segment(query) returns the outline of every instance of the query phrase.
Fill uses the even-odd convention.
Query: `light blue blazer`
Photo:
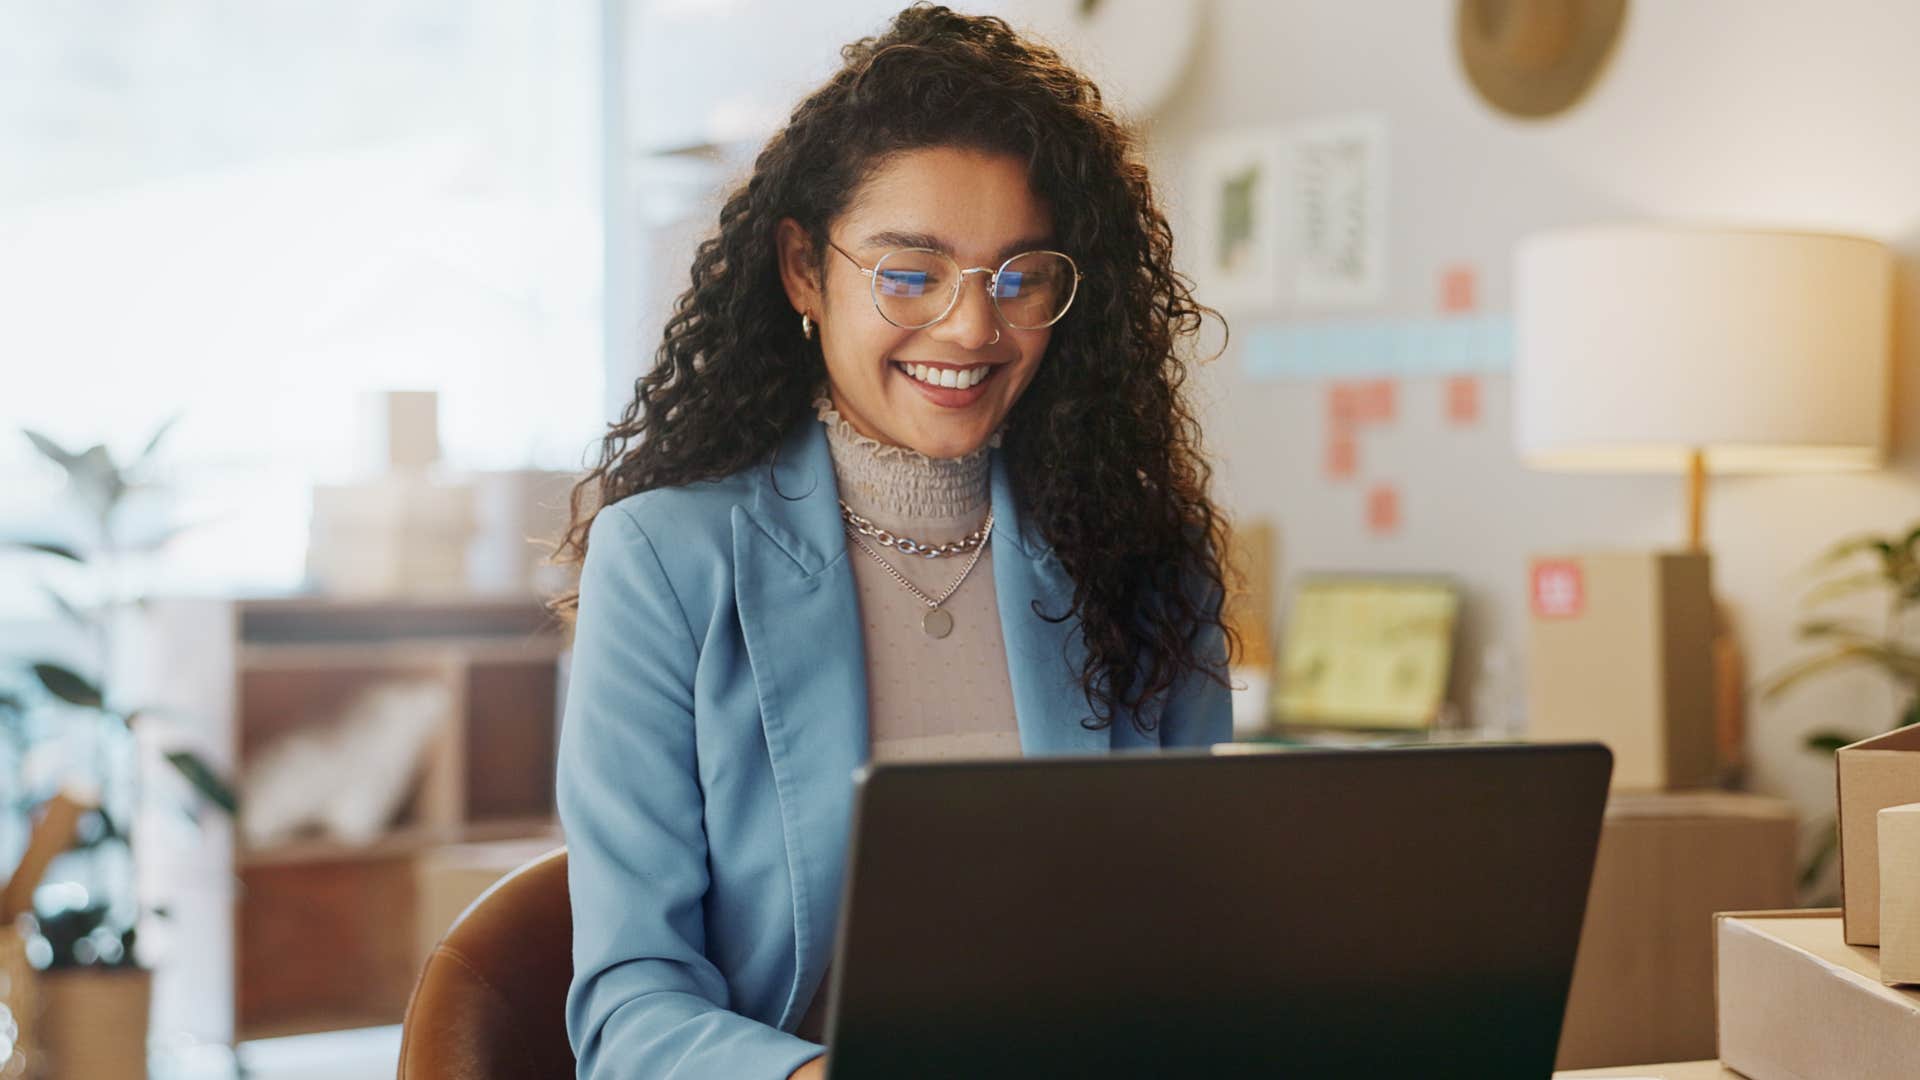
[[[582,1078],[780,1080],[822,1049],[790,1033],[805,1014],[831,958],[848,836],[853,773],[866,759],[869,740],[862,628],[824,425],[805,421],[786,441],[776,458],[777,493],[763,464],[718,481],[639,493],[603,508],[590,527],[557,764],[557,802],[569,849],[574,969],[565,1018]],[[1106,730],[1088,731],[1078,721],[1091,713],[1068,658],[1084,655],[1073,621],[1047,623],[1032,611],[1065,612],[1073,589],[1052,548],[1022,531],[1001,454],[992,454],[993,569],[1021,747],[1028,756],[1214,743],[1230,737],[1229,693],[1204,676],[1187,675],[1163,701],[1156,732],[1142,736],[1124,712]],[[1210,655],[1225,656],[1217,629],[1206,642]]]

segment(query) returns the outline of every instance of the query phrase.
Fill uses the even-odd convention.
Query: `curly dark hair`
[[[1208,498],[1211,469],[1201,453],[1198,421],[1181,390],[1187,365],[1174,346],[1196,337],[1211,310],[1192,299],[1190,282],[1172,268],[1172,235],[1129,134],[1103,104],[1098,89],[1051,49],[1018,36],[1005,21],[917,3],[898,14],[884,33],[845,46],[842,69],[800,103],[758,155],[749,178],[724,201],[716,233],[698,245],[689,288],[676,299],[651,370],[636,380],[634,397],[603,438],[599,463],[572,489],[570,522],[553,555],[559,565],[583,562],[594,512],[635,492],[719,478],[764,463],[796,425],[812,421],[811,392],[826,376],[820,346],[799,334],[778,273],[775,230],[782,217],[794,218],[812,237],[816,267],[824,268],[827,229],[862,185],[890,156],[919,148],[952,147],[1014,156],[1026,162],[1033,190],[1054,214],[1059,243],[1085,270],[1079,304],[1055,329],[1036,374],[1009,414],[1002,446],[1021,516],[1054,549],[1075,586],[1069,611],[1035,613],[1056,623],[1077,615],[1087,652],[1079,676],[1092,712],[1082,725],[1105,728],[1123,707],[1145,731],[1156,723],[1144,706],[1189,671],[1225,682],[1218,656],[1201,655],[1204,633],[1217,625],[1231,647],[1239,641],[1221,619],[1227,520]],[[553,600],[554,612],[569,619],[579,602],[576,590]]]

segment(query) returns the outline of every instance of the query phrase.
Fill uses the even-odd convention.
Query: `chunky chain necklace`
[[[863,540],[860,531],[850,518],[845,529],[849,537],[861,550],[881,566],[887,573],[929,608],[922,621],[923,632],[936,639],[949,636],[955,624],[952,615],[940,606],[955,593],[970,574],[986,550],[985,541],[993,528],[993,517],[990,511],[981,528],[974,535],[980,538],[975,542],[972,554],[958,577],[937,597],[930,596],[915,585]]]
[[[869,538],[881,545],[909,555],[932,559],[956,556],[976,550],[985,542],[992,520],[990,515],[980,528],[958,540],[935,545],[913,540],[878,527],[869,519],[856,513],[844,500],[840,500],[842,516],[852,533]]]

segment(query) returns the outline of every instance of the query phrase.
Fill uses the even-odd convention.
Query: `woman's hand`
[[[826,1057],[822,1055],[808,1061],[790,1075],[789,1080],[824,1080],[826,1073],[825,1069]]]

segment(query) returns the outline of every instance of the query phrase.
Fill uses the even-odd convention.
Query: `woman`
[[[788,1077],[820,1073],[822,1001],[843,870],[853,771],[865,760],[1066,753],[1209,743],[1229,736],[1219,514],[1212,507],[1175,341],[1197,332],[1203,313],[1171,266],[1171,236],[1129,142],[1089,82],[997,20],[914,6],[880,36],[847,47],[844,68],[799,106],[725,205],[667,325],[657,358],[578,489],[561,558],[581,560],[573,666],[559,756],[558,803],[569,845],[576,961],[566,1018],[583,1077]]]

